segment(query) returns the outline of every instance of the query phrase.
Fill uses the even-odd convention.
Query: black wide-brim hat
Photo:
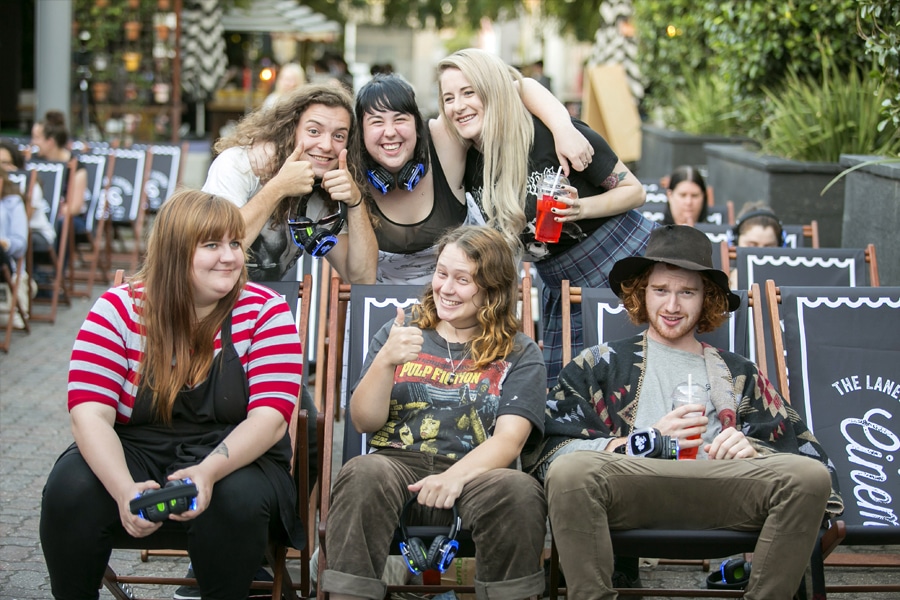
[[[727,294],[728,302],[728,310],[733,311],[740,307],[740,297],[730,290],[728,275],[724,271],[713,268],[712,257],[712,245],[709,239],[704,233],[693,227],[676,225],[666,225],[653,230],[650,235],[644,256],[627,257],[616,262],[610,272],[609,279],[611,290],[621,298],[621,283],[641,273],[656,263],[667,263],[688,270],[704,273]]]

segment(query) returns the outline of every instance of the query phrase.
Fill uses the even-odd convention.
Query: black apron
[[[143,386],[136,397],[129,424],[115,424],[115,430],[121,441],[128,463],[142,466],[151,478],[163,485],[168,475],[179,469],[198,464],[224,440],[236,426],[246,419],[249,399],[249,387],[246,375],[231,339],[231,315],[229,313],[221,327],[221,353],[214,359],[207,379],[192,389],[184,389],[176,396],[170,425],[160,423],[152,409],[152,392]],[[282,439],[248,467],[261,469],[275,490],[280,518],[288,543],[299,550],[306,544],[306,535],[296,512],[297,493],[290,475],[291,450],[289,431]]]

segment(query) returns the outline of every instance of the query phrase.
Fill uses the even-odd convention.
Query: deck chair
[[[900,394],[896,368],[900,355],[895,333],[900,329],[900,287],[813,287],[777,286],[770,280],[766,284],[776,356],[775,372],[784,396],[801,415],[835,464],[846,508],[841,518],[846,524],[845,545],[900,546],[900,478],[892,458],[900,447],[897,425],[890,420],[897,411],[897,398]],[[833,554],[825,565],[880,567],[900,567],[900,555],[895,548],[891,554]],[[893,584],[855,585],[828,585],[825,590],[836,593],[900,592],[900,584],[895,576]]]
[[[26,284],[23,276],[25,269],[25,255],[15,260],[16,272],[12,272],[8,264],[0,260],[0,284],[5,284],[7,288],[9,311],[4,329],[4,336],[0,344],[0,348],[4,353],[8,353],[11,345],[13,335],[15,316],[17,315],[23,320],[25,333],[31,334],[28,311],[18,302],[19,287]]]
[[[852,249],[830,248],[735,248],[735,254],[738,273],[737,288],[744,289],[752,283],[764,286],[766,280],[773,279],[777,285],[808,286],[832,286],[853,287],[870,285],[878,287],[879,283],[875,246],[871,244],[864,248]],[[759,364],[774,365],[775,358],[770,340],[772,335],[765,290],[763,286],[760,306],[763,316],[763,327],[764,343],[757,343],[751,330],[751,349],[761,351],[752,359]],[[773,377],[772,383],[780,393],[779,382]],[[763,349],[767,355],[764,360],[760,358]]]
[[[54,323],[59,303],[70,305],[71,295],[65,284],[64,273],[69,255],[68,251],[71,226],[71,215],[66,215],[62,219],[55,248],[51,247],[48,251],[48,262],[39,265],[35,262],[33,253],[29,254],[28,262],[31,266],[31,276],[36,275],[38,270],[44,271],[49,279],[49,283],[38,283],[39,295],[32,299],[30,307],[30,320],[37,322],[47,322]],[[49,209],[48,221],[55,225],[60,218],[60,208],[64,197],[74,193],[74,178],[68,175],[74,172],[78,163],[74,158],[67,163],[38,160],[26,161],[26,170],[37,173],[37,181],[40,185]],[[48,306],[48,310],[38,309],[39,306]],[[68,189],[64,182],[68,177]]]
[[[336,351],[329,351],[325,372],[327,376],[325,394],[325,429],[322,453],[331,456],[331,449],[334,445],[335,410],[341,396],[341,381],[352,384],[357,380],[366,356],[370,339],[388,321],[396,317],[396,307],[405,308],[418,302],[422,292],[422,286],[400,285],[351,285],[342,283],[336,273],[331,279],[327,337],[336,340],[344,327],[343,318],[350,307],[349,319],[352,325],[347,346],[346,376],[342,377],[339,365],[342,361]],[[327,556],[325,541],[333,468],[327,459],[323,467],[321,480],[323,493],[320,502],[319,544],[321,549],[318,563],[320,580],[327,567]],[[431,582],[424,585],[388,585],[388,592],[427,593],[438,593],[452,590],[457,593],[474,593],[474,585]],[[351,422],[347,406],[343,422],[344,432],[342,454],[342,462],[363,452],[367,445],[366,435],[357,433]],[[521,321],[525,333],[534,332],[530,306],[531,288],[530,277],[524,277],[519,294],[523,300]],[[429,542],[437,535],[446,535],[446,527],[406,526],[409,535]],[[469,532],[463,528],[456,537],[460,545],[458,557],[474,557],[474,545]],[[399,535],[394,536],[391,554],[399,554]],[[320,590],[318,598],[325,598],[325,592]],[[430,574],[424,573],[422,579],[429,580]]]
[[[298,514],[308,533],[307,545],[301,550],[290,549],[271,541],[266,552],[266,560],[272,569],[274,582],[255,582],[250,586],[255,589],[271,589],[273,599],[297,600],[310,597],[311,590],[310,563],[315,532],[314,521],[311,517],[315,512],[316,502],[310,500],[310,489],[318,483],[308,480],[310,443],[307,411],[300,408],[299,401],[288,425],[293,453],[291,470],[298,492]],[[182,530],[167,531],[161,530],[157,534],[140,540],[125,536],[116,539],[114,548],[119,549],[139,549],[141,562],[147,562],[151,556],[186,556],[186,538]],[[171,586],[196,585],[196,579],[183,577],[123,576],[117,574],[108,566],[102,583],[117,600],[137,600],[133,585]],[[309,322],[309,303],[305,302],[304,292],[308,298],[310,281],[305,279],[301,282],[294,282],[276,291],[283,291],[295,317],[301,339],[305,339]],[[285,562],[290,559],[300,559],[300,581],[294,584]],[[114,285],[120,285],[124,279],[124,270],[120,269],[115,274]],[[320,416],[317,426],[318,434],[321,439],[324,422]],[[322,472],[321,461],[317,473]]]
[[[107,183],[111,178],[115,159],[106,153],[84,154],[79,157],[79,166],[86,170],[88,183],[85,200],[87,207],[85,227],[85,233],[78,236],[71,229],[68,234],[68,252],[70,259],[66,273],[66,285],[68,294],[74,297],[92,297],[94,282],[108,283],[110,266],[101,251],[107,231],[106,196]]]
[[[141,259],[143,250],[143,231],[147,190],[144,184],[149,175],[152,162],[151,149],[131,148],[115,148],[110,152],[114,159],[111,177],[105,183],[105,208],[104,215],[108,220],[109,226],[104,249],[106,264],[120,264],[131,270],[136,270]],[[113,248],[116,242],[119,248]]]
[[[180,144],[160,144],[140,145],[136,144],[132,147],[137,150],[143,150],[147,152],[150,166],[144,185],[146,198],[145,212],[149,215],[155,214],[170,197],[181,183],[188,150],[189,143],[185,141]]]
[[[4,337],[0,344],[0,350],[8,353],[12,340],[15,314],[24,322],[24,332],[30,334],[29,312],[18,300],[20,287],[27,284],[23,275],[31,272],[31,265],[29,260],[31,245],[31,234],[30,229],[28,233],[26,252],[20,258],[15,261],[15,274],[7,264],[0,264],[0,283],[5,284],[7,293],[10,294],[8,305],[9,310],[6,324],[3,329]],[[32,189],[36,180],[36,172],[15,171],[7,174],[9,180],[18,186],[25,205],[27,218],[29,222],[33,211],[30,199]]]
[[[721,530],[640,529],[636,530],[611,530],[611,537],[616,554],[620,556],[647,557],[666,559],[671,562],[677,562],[703,560],[753,552],[758,536],[756,532]],[[825,598],[822,560],[841,542],[843,530],[842,523],[837,523],[833,527],[823,528],[811,558],[813,595],[814,599]],[[743,597],[743,590],[657,589],[618,589],[619,595],[655,595],[671,597]],[[559,557],[554,543],[551,548],[549,595],[551,600],[555,600],[560,592]],[[569,362],[572,357],[571,345],[565,334],[570,328],[568,319],[571,313],[570,304],[563,301],[563,364]],[[585,296],[585,289],[571,288],[563,281],[563,296],[565,300],[567,287],[570,302],[576,299],[584,302],[584,298],[592,295]],[[749,294],[755,305],[759,296],[758,288],[752,288]],[[797,595],[806,598],[805,579]],[[754,320],[762,319],[758,311],[754,311]],[[608,305],[613,301],[607,296]],[[586,327],[585,340],[588,335]]]

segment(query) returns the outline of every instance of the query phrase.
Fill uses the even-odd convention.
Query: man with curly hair
[[[615,574],[610,530],[645,528],[688,529],[730,529],[760,531],[745,599],[789,599],[798,588],[826,513],[836,515],[843,511],[834,468],[818,441],[751,360],[699,342],[695,335],[718,328],[741,302],[729,289],[727,274],[712,267],[712,246],[705,234],[692,227],[670,225],[652,231],[644,255],[617,260],[610,273],[610,287],[622,300],[632,321],[649,327],[638,336],[587,349],[563,369],[546,402],[544,439],[523,453],[523,466],[545,482],[549,514],[570,599],[617,597],[613,587],[641,587]],[[625,455],[628,434],[646,427],[677,440],[682,449],[699,448],[697,460],[663,460]],[[673,408],[673,390],[688,381],[700,385],[692,403]]]
[[[247,227],[245,245],[249,250],[248,272],[252,281],[280,281],[296,262],[303,250],[293,242],[293,235],[287,221],[304,217],[317,222],[340,211],[337,202],[346,204],[346,223],[337,236],[337,243],[325,256],[345,281],[352,283],[374,283],[377,260],[377,245],[366,205],[351,171],[356,166],[347,164],[347,146],[354,124],[352,99],[342,87],[331,85],[306,85],[269,108],[262,108],[246,116],[231,135],[216,141],[215,150],[218,155],[210,167],[203,190],[230,200],[239,206]]]

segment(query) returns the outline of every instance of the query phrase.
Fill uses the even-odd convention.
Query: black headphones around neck
[[[727,241],[729,246],[735,246],[737,245],[742,225],[754,217],[767,217],[773,220],[777,223],[776,236],[779,241],[780,247],[787,247],[787,237],[780,219],[771,210],[765,209],[758,209],[751,211],[740,217],[732,227],[728,231]]]
[[[395,176],[382,166],[376,163],[367,170],[367,178],[372,185],[384,195],[396,187],[410,191],[414,189],[424,175],[425,169],[423,164],[413,159],[406,163]]]
[[[317,258],[325,256],[337,243],[337,236],[343,228],[347,218],[347,205],[343,202],[337,202],[338,212],[327,216],[317,221],[313,221],[306,216],[307,205],[312,193],[302,199],[299,208],[299,214],[296,219],[288,221],[292,239],[297,246],[303,249],[310,255]]]
[[[441,573],[445,572],[452,562],[458,551],[459,545],[455,538],[461,526],[461,521],[455,503],[452,508],[453,518],[448,535],[436,535],[429,547],[418,537],[409,537],[405,524],[405,520],[410,507],[416,503],[418,494],[414,494],[404,505],[399,518],[399,526],[402,539],[399,545],[403,557],[407,566],[412,573],[417,575],[429,570],[436,570]]]

